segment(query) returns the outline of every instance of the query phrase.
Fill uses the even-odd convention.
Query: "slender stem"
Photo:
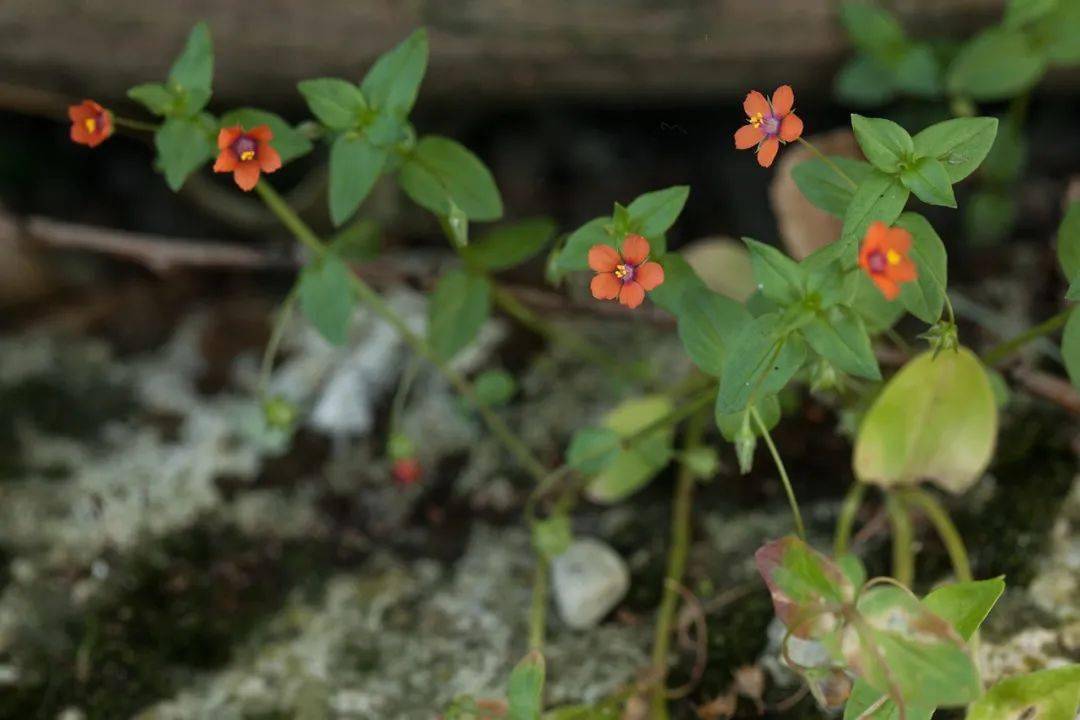
[[[529,618],[529,650],[543,650],[546,631],[547,589],[550,569],[548,559],[538,555],[534,575]]]
[[[392,401],[389,419],[390,433],[399,433],[400,418],[404,411],[407,398],[420,367],[417,357],[413,355],[403,372]]]
[[[905,499],[917,504],[934,526],[936,531],[946,548],[958,580],[963,581],[969,581],[973,579],[969,558],[963,539],[951,519],[947,511],[935,497],[921,488],[913,488],[905,493]]]
[[[914,535],[909,510],[899,497],[890,492],[886,492],[886,509],[892,528],[892,553],[893,575],[896,580],[906,587],[910,587],[914,580]]]
[[[842,503],[837,523],[834,542],[834,556],[838,558],[848,552],[851,537],[855,520],[865,494],[866,485],[856,479],[847,493]]]
[[[122,117],[113,115],[113,123],[117,126],[135,130],[150,132],[156,132],[159,127],[157,124]]]
[[[437,355],[424,339],[413,332],[402,317],[373,289],[364,281],[354,274],[350,274],[350,281],[360,300],[397,331],[409,346],[433,365],[479,415],[488,428],[524,469],[537,481],[543,480],[549,473],[545,467],[510,429],[503,420],[478,399],[471,384]],[[263,180],[256,185],[256,190],[267,206],[293,234],[296,238],[317,256],[321,256],[327,252],[321,240],[272,187]]]
[[[297,298],[298,286],[294,286],[278,311],[273,328],[262,357],[258,391],[260,396],[265,400],[275,358]]]
[[[680,467],[676,485],[672,509],[671,544],[669,550],[663,592],[656,625],[652,655],[652,713],[651,717],[662,718],[666,716],[666,687],[667,665],[672,627],[678,603],[678,590],[685,570],[690,538],[690,526],[693,492],[696,479],[690,466],[684,463]],[[708,414],[700,411],[690,417],[683,449],[690,452],[701,444]]]
[[[493,283],[494,290],[493,299],[500,308],[523,326],[543,337],[571,350],[587,361],[594,363],[612,373],[636,381],[645,380],[645,374],[617,362],[614,356],[601,350],[576,333],[562,328],[539,317],[508,290]]]
[[[837,165],[828,157],[824,154],[815,146],[804,138],[800,136],[798,139],[799,142],[808,148],[822,160],[829,167],[849,184],[853,189],[857,188],[857,183],[849,176]]]
[[[1071,305],[1060,312],[1039,324],[987,350],[982,357],[984,363],[988,366],[993,366],[1000,362],[1016,351],[1032,341],[1044,336],[1051,334],[1065,325],[1076,305]]]
[[[764,439],[781,478],[793,516],[798,536],[805,540],[806,536],[805,528],[797,500],[784,464],[767,428],[755,407],[751,406],[750,413]]]

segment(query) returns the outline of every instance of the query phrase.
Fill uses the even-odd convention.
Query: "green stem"
[[[866,485],[856,479],[847,493],[842,503],[837,523],[834,541],[834,556],[838,558],[848,552],[855,519],[865,494]]]
[[[764,439],[781,478],[794,519],[797,533],[800,538],[806,540],[805,528],[797,500],[784,464],[767,428],[755,407],[751,406],[750,413]]]
[[[259,396],[265,400],[274,362],[298,294],[298,286],[294,286],[278,311],[276,319],[262,357],[258,390]]]
[[[652,718],[666,718],[666,687],[667,665],[672,629],[678,602],[678,588],[682,582],[689,548],[691,515],[693,492],[696,479],[690,466],[684,463],[680,467],[676,485],[672,510],[671,544],[669,550],[662,598],[656,625],[652,655]],[[708,414],[700,411],[692,416],[688,424],[684,449],[689,452],[700,446],[704,433]]]
[[[828,157],[824,154],[814,145],[802,137],[798,137],[798,141],[810,150],[829,167],[849,184],[853,189],[857,188],[857,183],[849,176],[837,165]]]
[[[913,488],[905,493],[905,499],[919,506],[923,512],[931,522],[946,548],[958,580],[964,582],[973,580],[973,576],[967,551],[962,538],[946,510],[934,496],[920,488]]]
[[[156,132],[159,127],[157,124],[131,119],[113,115],[113,122],[116,126],[136,130],[150,132]]]
[[[1076,305],[1071,305],[1060,312],[1039,324],[987,350],[982,356],[984,364],[992,367],[1029,343],[1039,338],[1053,333],[1065,325]]]
[[[899,497],[889,492],[885,493],[886,509],[892,528],[892,551],[893,577],[904,586],[910,587],[914,579],[914,535],[909,510]]]
[[[350,281],[359,299],[387,323],[391,325],[414,351],[429,361],[435,367],[478,414],[489,429],[523,468],[537,481],[543,480],[548,474],[547,470],[525,445],[489,407],[479,401],[470,383],[437,355],[424,339],[413,332],[402,317],[395,312],[376,291],[355,274],[350,274]],[[321,240],[272,187],[266,181],[260,181],[256,186],[256,190],[269,209],[274,213],[296,238],[317,256],[323,256],[327,251]]]
[[[389,419],[390,433],[398,433],[400,429],[400,420],[404,410],[407,398],[420,367],[417,357],[413,356],[406,366],[392,401]]]
[[[547,559],[538,555],[534,575],[529,618],[529,650],[543,650],[546,631],[547,589],[550,567]]]

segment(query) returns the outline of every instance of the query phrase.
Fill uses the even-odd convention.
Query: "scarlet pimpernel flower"
[[[279,153],[268,143],[274,136],[268,125],[259,125],[247,131],[238,125],[221,129],[217,143],[220,151],[214,166],[214,172],[232,172],[237,185],[244,191],[250,191],[258,182],[261,172],[271,173],[279,169],[282,164]]]
[[[421,479],[422,472],[422,468],[418,460],[412,457],[400,458],[394,461],[391,472],[395,480],[399,485],[406,486],[413,485]]]
[[[859,256],[859,265],[867,274],[886,298],[893,301],[901,291],[900,284],[917,280],[918,274],[916,265],[908,256],[912,241],[912,236],[907,230],[897,227],[891,228],[879,220],[870,226],[861,245]]]
[[[112,135],[114,128],[112,114],[95,101],[87,99],[80,104],[69,106],[68,114],[72,124],[70,132],[71,140],[76,143],[86,145],[92,148],[102,143]]]
[[[629,308],[636,308],[643,302],[646,292],[657,288],[664,280],[664,271],[659,263],[647,260],[651,249],[648,242],[642,235],[631,234],[626,236],[622,244],[621,253],[610,246],[602,244],[592,246],[588,253],[588,263],[591,269],[597,273],[591,283],[590,289],[594,298],[603,300],[616,299]]]
[[[770,100],[756,90],[747,94],[743,104],[747,117],[747,123],[734,134],[736,148],[742,150],[756,147],[757,162],[763,167],[770,167],[778,152],[781,142],[786,143],[796,141],[803,133],[803,121],[791,111],[794,104],[794,94],[791,86],[783,85],[775,90]]]

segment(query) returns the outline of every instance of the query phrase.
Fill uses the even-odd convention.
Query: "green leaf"
[[[1010,29],[1017,29],[1046,16],[1058,6],[1060,0],[1008,0],[1005,10],[1003,25]]]
[[[542,709],[542,698],[545,680],[545,660],[539,650],[532,650],[514,669],[509,680],[508,699],[508,720],[539,720]]]
[[[428,340],[435,354],[445,360],[449,360],[473,340],[490,314],[491,294],[490,282],[483,276],[457,269],[447,272],[438,282],[429,300]]]
[[[935,357],[932,352],[926,352],[909,362],[886,385],[865,416],[857,434],[853,457],[854,474],[862,481],[886,487],[913,484],[926,478],[952,493],[964,492],[981,476],[992,456],[997,430],[997,410],[992,387],[979,359],[965,347],[955,351],[943,351]]]
[[[616,431],[608,427],[585,427],[575,432],[566,453],[566,462],[576,470],[586,475],[593,475],[598,473],[615,459],[620,449],[620,436]]]
[[[1075,41],[1080,35],[1080,4],[1070,1],[1058,0],[1056,8],[1035,23],[1028,31],[1035,43],[1039,45],[1048,60],[1056,65],[1074,65],[1080,62],[1080,42]]]
[[[589,269],[587,257],[589,249],[596,244],[606,244],[615,246],[613,239],[606,229],[611,221],[611,217],[603,216],[592,219],[570,234],[566,240],[555,264],[562,273]]]
[[[331,147],[329,163],[329,208],[331,219],[338,227],[351,217],[369,193],[382,172],[387,159],[387,151],[374,147],[365,137],[346,133],[337,137]]]
[[[926,43],[908,45],[896,61],[894,67],[894,82],[901,91],[917,97],[936,97],[942,90],[942,69],[932,48]]]
[[[320,78],[301,81],[297,86],[312,113],[323,125],[336,130],[349,130],[357,127],[367,106],[361,90],[354,84],[341,79],[331,78]]]
[[[859,184],[845,214],[841,236],[841,243],[838,249],[856,247],[861,243],[870,225],[878,220],[891,226],[902,211],[911,192],[896,178],[876,170]]]
[[[901,214],[895,225],[908,230],[912,236],[912,245],[908,255],[917,267],[918,277],[914,282],[902,284],[899,302],[911,313],[925,322],[932,324],[939,320],[944,306],[947,284],[947,255],[945,247],[935,230],[923,216],[912,212]]]
[[[1061,346],[1063,358],[1067,373],[1074,386],[1080,389],[1080,311],[1075,310],[1075,305],[1063,331]]]
[[[988,117],[958,118],[935,124],[919,132],[913,139],[915,150],[918,155],[939,160],[944,166],[950,181],[954,183],[961,181],[973,172],[982,162],[994,144],[998,126],[998,118]]]
[[[239,125],[248,130],[260,125],[268,125],[273,135],[270,145],[279,152],[283,165],[310,152],[313,146],[310,140],[279,116],[273,113],[253,108],[239,108],[226,113],[221,119],[220,127]]]
[[[474,381],[474,390],[478,399],[482,404],[490,406],[498,406],[505,405],[517,391],[517,386],[513,376],[504,370],[498,369],[483,371]]]
[[[851,282],[855,283],[855,294],[850,305],[863,320],[868,332],[873,336],[892,327],[904,314],[905,309],[898,299],[890,301],[885,298],[864,272],[853,273],[854,278]]]
[[[981,166],[980,174],[990,181],[1002,184],[1007,184],[1020,179],[1028,154],[1028,143],[1024,136],[1023,129],[1019,122],[1010,115],[999,120],[998,133],[990,151]]]
[[[813,350],[828,360],[838,369],[846,373],[871,380],[880,380],[881,376],[879,367],[871,346],[870,338],[860,317],[850,308],[843,306],[836,306],[824,313],[819,313],[808,323],[801,328],[802,335]]]
[[[1080,273],[1078,273],[1072,280],[1066,292],[1066,300],[1073,302],[1080,302]]]
[[[453,202],[472,220],[479,221],[497,220],[503,214],[503,205],[498,189],[490,172],[480,159],[459,143],[450,139],[436,136],[426,136],[419,141],[403,163],[398,179],[401,186],[408,196],[419,205],[438,215],[449,215]]]
[[[862,593],[856,606],[861,619],[844,628],[840,648],[847,663],[867,684],[907,707],[939,707],[962,706],[974,700],[982,692],[977,669],[963,640],[950,624],[930,611],[905,589],[889,586],[876,586]]]
[[[760,436],[760,429],[750,416],[749,408],[735,413],[723,413],[716,411],[714,405],[714,416],[717,426],[725,440],[732,442],[736,441],[740,433],[747,433],[752,436]],[[767,430],[772,430],[780,421],[782,414],[780,404],[776,395],[770,395],[755,401],[753,406],[758,412]]]
[[[1073,201],[1069,206],[1059,227],[1057,237],[1057,256],[1064,275],[1068,279],[1076,278],[1080,271],[1080,201]]]
[[[705,289],[705,284],[685,259],[679,253],[668,253],[657,260],[664,269],[664,282],[651,292],[649,296],[654,303],[668,312],[678,317],[681,313],[683,300],[690,289]]]
[[[301,311],[319,331],[327,341],[335,345],[341,345],[345,342],[357,300],[352,282],[352,272],[342,259],[330,252],[311,262],[301,272],[298,291]]]
[[[369,219],[358,219],[335,234],[330,240],[330,249],[339,257],[347,261],[358,262],[366,262],[377,256],[380,248],[380,227],[377,223]]]
[[[851,58],[840,70],[834,79],[834,93],[843,104],[867,107],[875,107],[883,105],[894,99],[897,93],[893,73],[888,66],[873,56],[860,53]]]
[[[421,27],[398,45],[381,56],[370,69],[361,84],[361,91],[371,106],[377,110],[387,110],[401,118],[408,115],[414,104],[427,67],[428,55],[428,40],[426,30]]]
[[[587,493],[593,501],[608,504],[619,502],[642,488],[664,468],[672,457],[673,429],[668,425],[635,440],[632,446],[619,449],[615,455],[589,483]],[[614,431],[622,439],[626,439],[645,429],[671,412],[673,408],[670,397],[655,395],[634,398],[623,402],[605,417],[603,426]]]
[[[174,111],[177,101],[176,96],[164,85],[160,83],[145,83],[130,88],[127,93],[128,97],[141,104],[154,114],[160,116],[168,115]]]
[[[215,153],[215,148],[204,129],[196,119],[168,118],[155,133],[155,145],[157,152],[157,162],[166,179],[168,186],[175,192],[180,190],[189,175],[212,158]]]
[[[464,249],[461,253],[467,262],[490,271],[500,271],[523,263],[540,252],[549,243],[556,233],[556,224],[548,218],[532,218],[494,229]]]
[[[903,29],[894,16],[874,4],[867,2],[849,2],[840,4],[840,18],[853,44],[865,53],[872,55],[890,54],[907,43]]]
[[[783,306],[790,305],[800,300],[803,296],[805,279],[802,268],[793,260],[776,248],[745,237],[742,239],[749,250],[754,277],[759,289],[765,297]]]
[[[627,208],[629,214],[631,231],[639,233],[651,241],[656,241],[673,225],[682,211],[690,191],[689,186],[674,186],[662,190],[645,193],[636,198]]]
[[[717,378],[721,375],[726,343],[747,323],[753,319],[742,304],[702,287],[695,287],[687,290],[683,295],[678,316],[678,335],[691,360],[704,372]]]
[[[904,185],[922,201],[931,204],[954,208],[957,207],[949,176],[944,165],[936,159],[929,157],[923,157],[903,169],[900,176]]]
[[[967,716],[967,720],[1074,720],[1080,705],[1080,665],[1073,664],[1062,667],[1044,670],[1000,681],[970,707]]]
[[[1001,28],[986,31],[964,44],[952,62],[947,73],[947,88],[951,94],[967,96],[976,101],[992,101],[1009,99],[1022,93],[1036,84],[1045,70],[1046,60],[1032,45],[1025,34]]]
[[[784,322],[779,313],[770,313],[757,318],[747,324],[731,339],[731,347],[738,348],[738,352],[726,354],[723,364],[720,389],[717,401],[717,412],[724,414],[739,412],[755,399],[779,392],[787,383],[803,363],[806,353],[805,345],[798,336],[790,335],[785,331]]]
[[[949,622],[964,640],[969,640],[979,628],[1005,590],[1005,584],[1002,577],[985,580],[953,583],[936,589],[923,598],[922,602],[930,611]]]
[[[856,114],[851,114],[851,122],[858,144],[870,163],[884,172],[892,174],[899,172],[902,166],[910,160],[914,153],[912,137],[899,125],[889,120],[880,118],[869,118]]]
[[[552,560],[565,552],[573,541],[573,534],[569,517],[565,514],[560,513],[534,522],[532,528],[532,540],[534,548],[548,561]]]
[[[793,535],[767,543],[755,552],[755,564],[770,592],[776,616],[789,630],[793,636],[804,639],[817,638],[835,629],[841,607],[855,600],[855,588],[840,567],[831,560]]]
[[[169,82],[188,90],[205,90],[207,99],[212,85],[214,61],[212,42],[208,25],[204,22],[200,22],[191,30],[184,48],[171,67],[168,77]],[[202,107],[191,109],[191,113],[198,112]]]
[[[717,451],[713,447],[701,446],[685,450],[679,455],[679,460],[690,472],[696,479],[707,481],[713,478],[717,473],[721,465]]]
[[[460,249],[466,248],[469,243],[469,221],[468,217],[461,208],[451,201],[449,213],[445,216],[439,216],[439,220],[445,234],[453,246]]]
[[[819,158],[815,158],[796,165],[792,172],[792,176],[801,193],[816,207],[838,217],[843,217],[855,193],[855,188],[824,161]],[[871,175],[873,168],[868,163],[850,158],[836,156],[832,156],[828,159],[837,166],[858,186]]]

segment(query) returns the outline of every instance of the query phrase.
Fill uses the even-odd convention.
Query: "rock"
[[[623,559],[605,543],[591,538],[585,538],[574,541],[566,551],[552,562],[553,590],[560,614],[565,623],[574,629],[585,629],[593,627],[623,599],[629,587],[629,571]]]
[[[683,248],[681,252],[687,262],[710,289],[740,302],[745,302],[756,289],[753,276],[749,253],[743,243],[727,237],[715,236],[697,240]]]

